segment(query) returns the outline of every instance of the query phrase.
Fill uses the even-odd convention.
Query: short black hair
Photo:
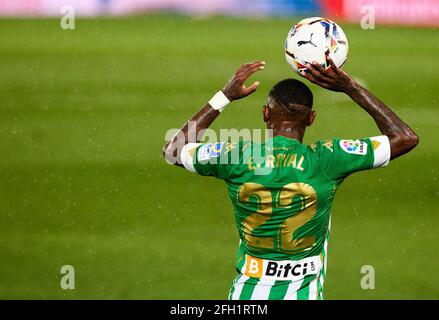
[[[313,95],[310,89],[304,83],[300,81],[295,79],[290,78],[278,82],[270,91],[268,96],[287,107],[291,104],[297,104],[304,105],[312,109],[313,101]]]

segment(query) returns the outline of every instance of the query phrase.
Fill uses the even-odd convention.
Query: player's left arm
[[[348,74],[337,67],[328,56],[327,59],[330,64],[331,68],[327,70],[323,69],[318,63],[307,64],[307,68],[311,73],[302,73],[301,75],[310,81],[328,90],[345,93],[371,116],[375,121],[382,134],[388,138],[390,146],[390,159],[392,160],[409,152],[419,143],[419,138],[417,134],[394,112],[383,102],[370,92],[359,84]]]
[[[166,143],[163,149],[163,154],[166,160],[170,163],[182,167],[181,152],[185,145],[192,143],[198,143],[202,138],[204,130],[208,128],[219,115],[226,105],[233,101],[246,97],[257,90],[259,82],[255,81],[251,86],[246,87],[245,82],[252,74],[260,70],[264,69],[265,62],[261,61],[251,63],[243,64],[228,81],[222,90],[217,93],[203,108],[187,121],[183,126],[174,136],[170,141]]]

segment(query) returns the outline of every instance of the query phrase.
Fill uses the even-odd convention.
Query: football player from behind
[[[262,110],[262,116],[267,128],[272,131],[272,139],[263,143],[248,141],[201,143],[202,131],[209,127],[229,103],[248,96],[257,89],[259,81],[247,87],[244,82],[254,73],[264,68],[265,63],[261,61],[242,65],[223,88],[200,111],[194,115],[164,147],[164,155],[167,161],[199,175],[216,177],[225,181],[233,208],[240,239],[236,260],[237,277],[233,281],[228,299],[323,299],[323,287],[326,274],[327,249],[330,232],[330,212],[336,190],[351,173],[387,166],[390,161],[411,151],[418,144],[418,136],[394,112],[375,96],[356,82],[345,72],[336,67],[328,57],[331,68],[325,71],[318,63],[306,65],[310,73],[301,73],[302,77],[326,89],[346,94],[375,120],[380,132],[376,136],[359,139],[332,139],[307,145],[302,143],[306,129],[313,124],[316,114],[313,108],[313,96],[309,88],[300,80],[288,79],[278,82],[269,92],[267,101]],[[191,141],[189,131],[191,121],[194,125],[196,139]],[[260,156],[256,157],[254,150],[260,151]]]

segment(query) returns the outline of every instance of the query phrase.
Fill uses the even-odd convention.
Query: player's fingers
[[[263,61],[255,61],[253,62],[247,63],[240,65],[242,66],[238,69],[237,73],[242,73],[251,68],[252,68],[256,66],[263,65],[266,63]]]
[[[253,63],[253,66],[262,66],[266,64],[266,62],[264,61],[257,61]]]
[[[322,65],[315,61],[312,62],[312,67],[318,71],[320,73],[325,76],[329,76],[329,73],[328,72]]]
[[[265,63],[264,61],[258,61],[247,65],[242,71],[242,73],[246,74],[254,72],[258,70],[264,69]]]
[[[313,76],[313,75],[302,70],[301,72],[300,70],[300,75],[310,81],[314,83],[316,80]]]
[[[246,68],[253,63],[255,62],[251,62],[249,63],[245,63],[241,65],[241,69],[245,69]]]
[[[258,65],[264,65],[265,63],[265,61],[256,61],[246,64],[248,68],[249,66],[250,68]]]
[[[338,75],[331,71],[331,67],[330,67],[327,69],[326,69],[320,64],[316,62],[312,62],[312,67],[318,71],[321,74],[322,78],[321,80],[323,80],[326,82],[330,82],[334,80],[337,76]]]
[[[248,95],[256,91],[260,83],[259,81],[255,81],[251,86],[247,87],[243,86],[243,90],[246,95]]]
[[[326,55],[326,59],[330,66],[332,71],[336,73],[337,74],[341,73],[340,72],[340,69],[336,66],[334,62],[329,56],[330,55]]]
[[[311,64],[307,63],[306,66],[308,70],[312,75],[314,78],[320,81],[325,82],[323,81],[328,81],[329,79],[326,74],[326,72],[321,72],[322,68],[318,69],[317,68],[318,63],[314,64]]]
[[[251,67],[244,69],[240,76],[239,76],[241,81],[244,81],[249,78],[252,74],[265,68],[265,63],[257,63],[259,64],[255,64]]]
[[[329,88],[329,86],[328,84],[317,79],[316,79],[312,73],[306,73],[305,71],[301,71],[300,74],[300,75],[308,80],[313,83],[324,88]]]
[[[248,69],[247,72],[245,72],[246,75],[250,75],[258,71],[263,70],[265,69],[265,65],[263,64],[258,64]]]
[[[237,71],[235,72],[235,76],[239,76],[246,68],[248,68],[249,63],[243,63],[245,64],[241,64]]]

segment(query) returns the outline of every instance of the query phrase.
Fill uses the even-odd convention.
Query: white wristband
[[[220,111],[218,112],[222,112],[224,109],[230,102],[228,99],[221,90],[214,95],[208,103],[214,109]]]

